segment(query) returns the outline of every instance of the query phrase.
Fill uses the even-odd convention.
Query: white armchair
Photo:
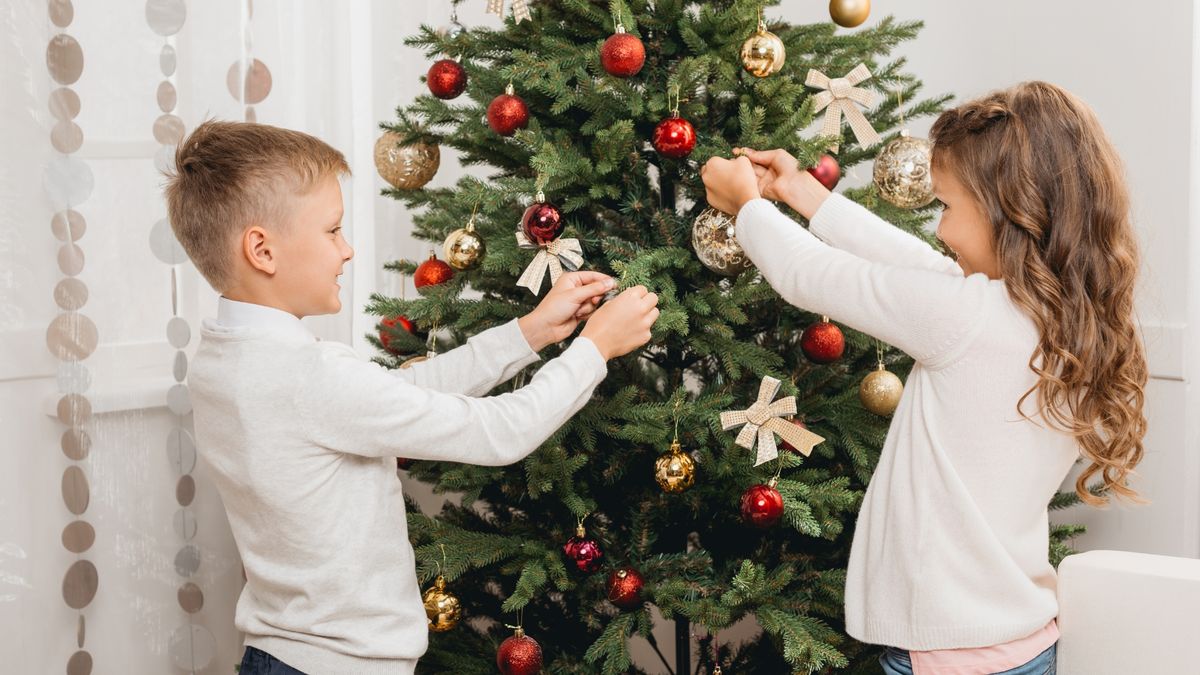
[[[1065,558],[1060,565],[1058,584],[1060,641],[1058,647],[1058,672],[1062,675],[1193,675],[1200,673],[1200,560],[1138,553],[1100,550],[1082,553]]]

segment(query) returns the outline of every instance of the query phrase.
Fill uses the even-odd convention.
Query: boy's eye
[[[339,232],[342,228],[340,226],[333,228],[330,232],[331,234],[335,234]]]

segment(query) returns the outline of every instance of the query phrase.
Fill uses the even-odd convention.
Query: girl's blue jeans
[[[1004,671],[995,675],[1056,675],[1056,651],[1057,645],[1055,644],[1025,664]],[[879,662],[885,675],[913,675],[912,665],[908,651],[896,648],[888,647],[880,657]]]

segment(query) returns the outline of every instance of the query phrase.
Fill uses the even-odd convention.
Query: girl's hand
[[[701,169],[700,173],[706,188],[706,196],[709,206],[735,216],[747,202],[761,197],[758,187],[758,178],[749,159],[745,157],[739,157],[732,160],[716,157],[712,157]]]
[[[773,201],[782,201],[786,203],[807,219],[811,218],[830,193],[819,181],[806,170],[800,168],[796,159],[787,152],[781,149],[762,151],[745,148],[735,148],[734,153],[751,161],[760,175],[759,181],[761,187],[766,177],[766,185],[762,187],[762,196]]]

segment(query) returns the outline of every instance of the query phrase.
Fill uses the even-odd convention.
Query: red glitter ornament
[[[508,84],[504,93],[495,97],[489,105],[486,114],[489,127],[497,133],[503,136],[510,136],[518,130],[527,126],[529,118],[529,111],[525,102],[516,95],[512,84]]]
[[[465,91],[467,84],[467,74],[464,68],[458,62],[451,59],[443,59],[432,64],[427,73],[427,84],[431,93],[438,98],[447,100],[456,98]]]
[[[414,325],[408,318],[402,315],[398,315],[391,317],[386,317],[380,321],[379,339],[384,349],[389,352],[394,353],[391,348],[391,341],[394,334],[399,328],[409,333],[414,333]]]
[[[614,570],[607,579],[606,584],[608,599],[620,609],[633,610],[643,605],[642,592],[644,585],[644,579],[634,567],[626,566]]]
[[[437,258],[435,253],[431,249],[430,257],[419,265],[414,272],[414,285],[419,292],[424,293],[426,288],[443,283],[451,279],[454,275],[453,269],[446,263]]]
[[[802,335],[800,344],[802,352],[811,361],[818,364],[828,364],[838,360],[843,355],[845,347],[844,335],[838,326],[830,322],[827,317],[823,317],[821,321],[806,328]]]
[[[645,49],[641,40],[636,36],[626,33],[624,27],[618,24],[614,35],[610,36],[601,47],[600,54],[601,64],[605,71],[612,75],[619,77],[631,77],[641,71],[645,61]]]
[[[542,649],[536,640],[525,635],[523,629],[519,627],[514,630],[514,634],[502,642],[497,652],[496,663],[502,675],[535,675],[541,671],[543,663]]]

